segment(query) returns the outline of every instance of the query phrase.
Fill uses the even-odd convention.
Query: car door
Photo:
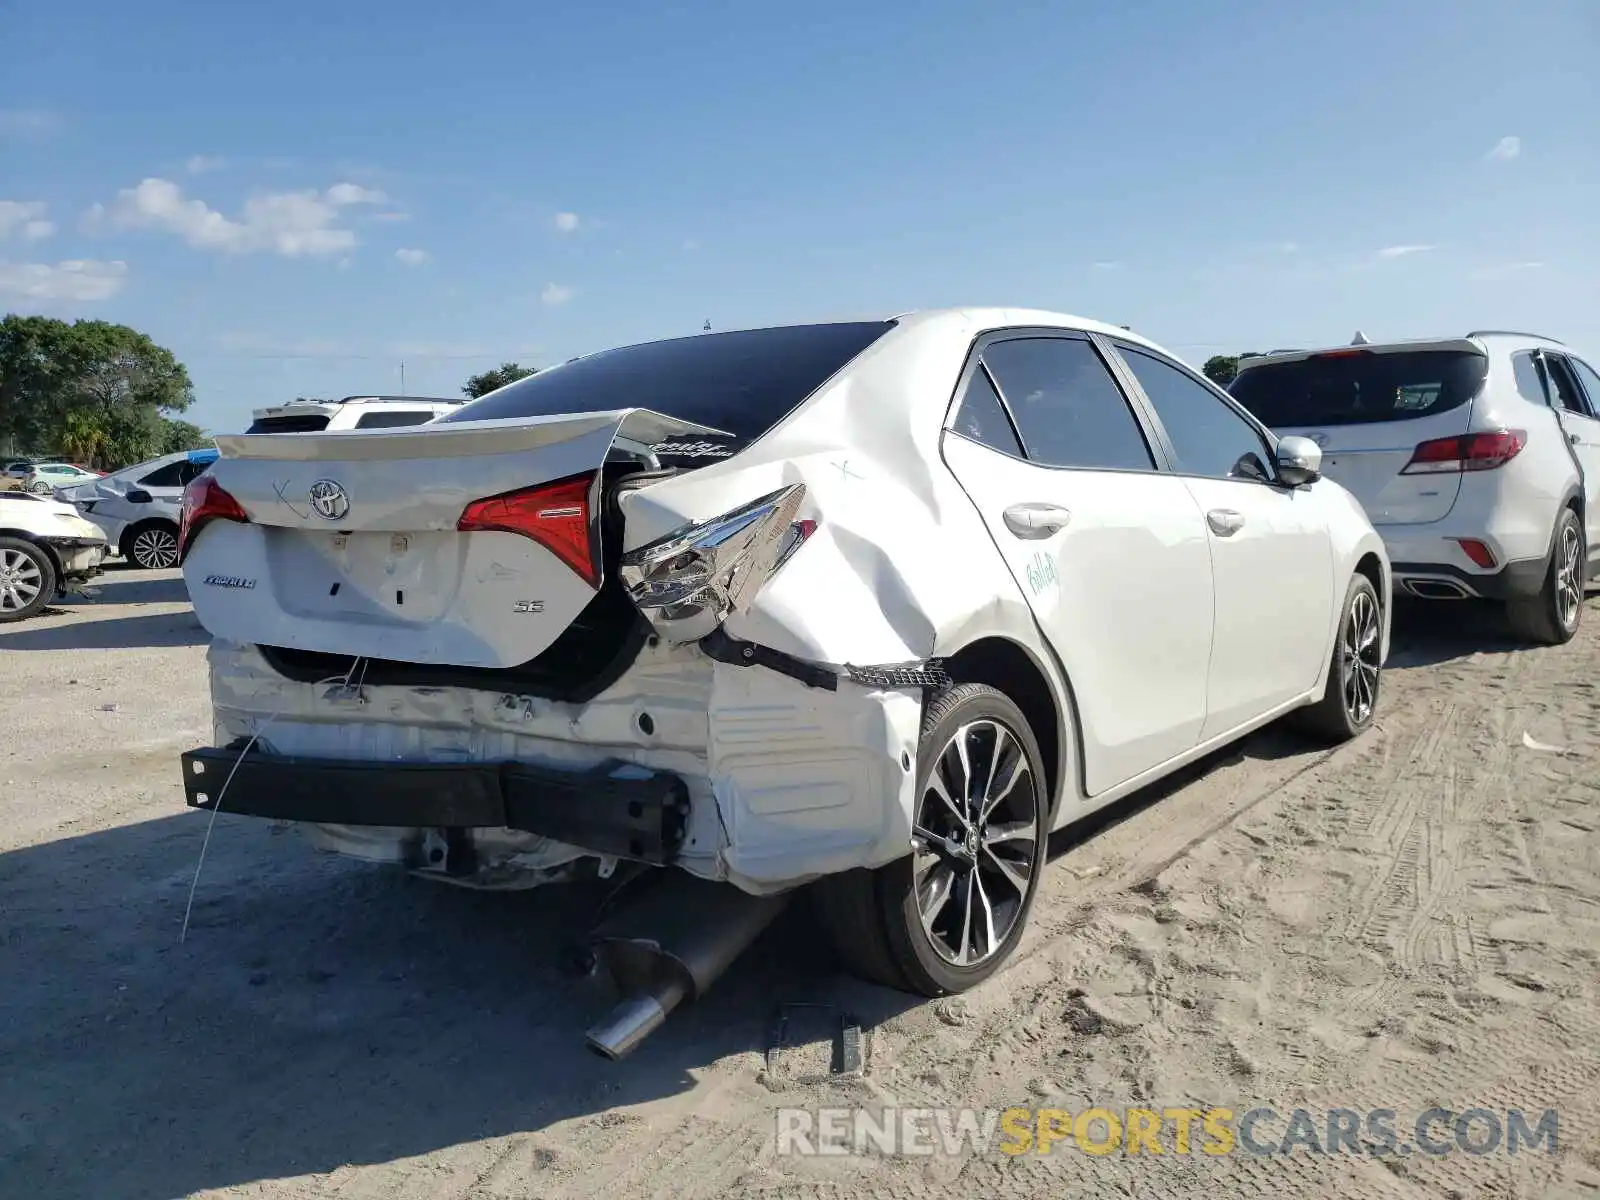
[[[980,339],[963,375],[944,447],[946,462],[978,509],[1071,683],[1082,735],[1086,791],[1093,796],[1193,748],[1203,727],[1213,611],[1210,556],[1202,516],[1180,479],[1158,471],[1144,427],[1091,339],[1055,331],[1010,331]]]
[[[1547,391],[1563,431],[1579,464],[1585,494],[1586,540],[1591,561],[1600,550],[1600,417],[1600,377],[1581,360],[1542,350],[1539,357],[1544,368]]]
[[[1319,498],[1308,490],[1277,485],[1269,436],[1228,397],[1179,364],[1145,348],[1118,341],[1115,347],[1133,382],[1158,419],[1164,451],[1203,512],[1212,559],[1216,620],[1208,678],[1207,715],[1201,740],[1224,734],[1312,690],[1330,654],[1334,596],[1332,543]]]

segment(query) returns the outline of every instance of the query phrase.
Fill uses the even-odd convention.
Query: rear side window
[[[1014,457],[1023,458],[1024,452],[1009,418],[984,366],[980,362],[973,374],[958,412],[954,426],[955,431],[972,440]]]
[[[1468,403],[1479,391],[1486,377],[1488,360],[1484,355],[1465,351],[1404,351],[1400,352],[1338,351],[1294,361],[1250,367],[1241,371],[1228,391],[1262,423],[1272,428],[1348,425],[1413,419],[1445,412]]]
[[[380,411],[363,414],[354,427],[358,429],[414,426],[425,423],[433,419],[433,413],[429,411],[398,411],[384,412]]]
[[[744,442],[755,440],[778,423],[838,371],[894,326],[892,322],[842,322],[704,334],[613,349],[557,366],[507,385],[440,418],[440,423],[463,422],[646,408],[729,433]]]
[[[1568,361],[1577,376],[1586,393],[1591,409],[1600,411],[1600,374],[1583,361],[1575,358],[1569,358]]]
[[[1538,405],[1546,406],[1550,403],[1545,387],[1543,369],[1532,351],[1523,351],[1513,354],[1512,359],[1513,377],[1516,390],[1523,399]]]
[[[185,475],[185,469],[191,465],[185,459],[165,465],[138,480],[138,486],[143,488],[158,487],[175,487],[184,486],[193,475]]]
[[[1153,471],[1154,463],[1142,431],[1119,386],[1094,347],[1085,339],[1052,337],[1018,339],[992,343],[981,357],[1016,422],[1028,458],[1043,465],[1133,471]]]
[[[253,422],[245,433],[288,433],[317,432],[326,429],[330,418],[325,414],[291,414],[259,418]]]

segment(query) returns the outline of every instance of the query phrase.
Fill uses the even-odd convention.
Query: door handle
[[[1216,535],[1223,537],[1230,536],[1242,528],[1245,522],[1243,516],[1235,510],[1221,509],[1207,511],[1206,518],[1209,526]]]
[[[1578,433],[1572,432],[1567,435],[1570,443],[1575,444],[1581,444],[1581,439]]]
[[[1027,540],[1038,540],[1050,537],[1066,526],[1072,517],[1070,511],[1058,505],[1038,502],[1026,502],[1009,506],[1003,513],[1004,522],[1008,530],[1016,537]]]

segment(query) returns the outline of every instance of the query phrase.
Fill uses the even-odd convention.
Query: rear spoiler
[[[726,435],[723,431],[640,407],[597,412],[494,420],[430,423],[424,425],[317,433],[220,434],[215,441],[223,459],[311,462],[345,462],[463,457],[480,454],[505,454],[568,441],[611,428],[616,438],[649,447],[681,434]]]

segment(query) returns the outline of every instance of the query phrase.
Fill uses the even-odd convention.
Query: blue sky
[[[6,0],[0,98],[0,310],[101,317],[143,328],[188,364],[199,395],[193,418],[214,432],[241,427],[252,407],[296,396],[398,390],[450,396],[468,374],[511,357],[539,365],[618,343],[720,327],[971,303],[1010,303],[1058,309],[1130,325],[1193,361],[1243,349],[1508,326],[1546,331],[1600,355],[1600,7],[1592,0],[1204,4],[1134,0],[1119,5],[764,3],[434,6],[411,0],[229,5]]]

